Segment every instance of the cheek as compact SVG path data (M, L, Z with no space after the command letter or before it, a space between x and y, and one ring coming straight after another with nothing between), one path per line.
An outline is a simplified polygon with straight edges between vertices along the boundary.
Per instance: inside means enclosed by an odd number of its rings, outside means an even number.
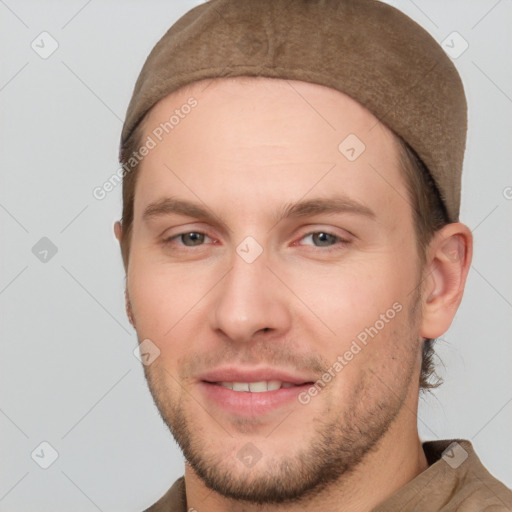
M153 264L141 258L134 257L130 262L127 282L133 313L136 323L139 337L162 340L187 312L191 307L198 292L198 281L189 277L184 273L168 267Z
M337 377L332 380L338 396L348 400L357 383L367 381L374 374L379 375L382 381L404 380L403 372L409 371L411 354L411 328L408 310L411 299L409 293L413 279L413 270L392 257L379 258L375 256L351 266L327 269L313 274L294 272L295 277L290 276L293 290L308 306L309 311L303 307L300 322L308 332L311 348L320 353L329 365L338 365L332 368Z
M405 309L408 293L412 287L405 284L412 283L412 274L409 269L398 263L394 263L392 258L370 257L349 265L332 265L321 268L317 266L308 270L307 263L300 268L287 268L285 279L309 311L309 325L316 325L317 333L323 332L327 341L332 345L332 340L337 339L337 347L350 341L366 328L372 326L380 319L380 315L388 313L385 319L394 318L397 309Z

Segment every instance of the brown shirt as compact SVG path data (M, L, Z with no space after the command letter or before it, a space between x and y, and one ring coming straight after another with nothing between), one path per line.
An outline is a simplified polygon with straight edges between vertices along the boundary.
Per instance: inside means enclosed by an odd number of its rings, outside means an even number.
M373 510L372 512L440 512L512 512L512 491L492 476L484 467L475 453L470 442L463 440L447 440L443 441L433 441L422 443L429 467ZM180 477L161 499L144 512L187 512L184 477Z

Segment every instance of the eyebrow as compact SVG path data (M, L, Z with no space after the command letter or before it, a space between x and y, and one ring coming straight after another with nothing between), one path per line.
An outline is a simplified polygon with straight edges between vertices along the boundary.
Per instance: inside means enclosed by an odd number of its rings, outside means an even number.
M377 216L370 208L359 202L346 197L331 197L329 198L315 198L287 204L274 215L274 221L277 223L285 219L312 216L322 214L351 213L364 216L374 220ZM148 221L153 218L175 214L226 224L220 216L216 215L208 208L200 204L171 197L168 197L149 204L145 209L143 213L143 219Z

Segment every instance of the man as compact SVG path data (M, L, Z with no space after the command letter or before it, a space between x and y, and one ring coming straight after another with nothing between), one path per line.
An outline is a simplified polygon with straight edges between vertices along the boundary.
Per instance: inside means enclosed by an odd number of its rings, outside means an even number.
M432 386L432 341L447 331L460 304L472 255L472 232L459 221L460 181L466 134L466 105L462 83L451 61L424 30L391 6L368 0L213 0L188 12L168 32L151 52L138 79L123 128L120 159L124 168L122 220L115 225L127 274L127 312L146 357L144 371L156 405L186 457L185 473L149 511L308 510L379 511L412 510L512 510L512 493L485 470L468 441L452 440L421 443L417 429L418 390Z

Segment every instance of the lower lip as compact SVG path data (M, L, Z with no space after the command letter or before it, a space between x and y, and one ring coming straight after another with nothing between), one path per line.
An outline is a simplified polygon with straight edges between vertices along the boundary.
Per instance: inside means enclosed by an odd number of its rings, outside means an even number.
M253 417L262 415L278 409L294 401L298 401L298 395L302 392L306 391L312 384L306 384L264 392L257 392L235 391L218 384L202 381L199 383L203 392L210 401L232 414Z

